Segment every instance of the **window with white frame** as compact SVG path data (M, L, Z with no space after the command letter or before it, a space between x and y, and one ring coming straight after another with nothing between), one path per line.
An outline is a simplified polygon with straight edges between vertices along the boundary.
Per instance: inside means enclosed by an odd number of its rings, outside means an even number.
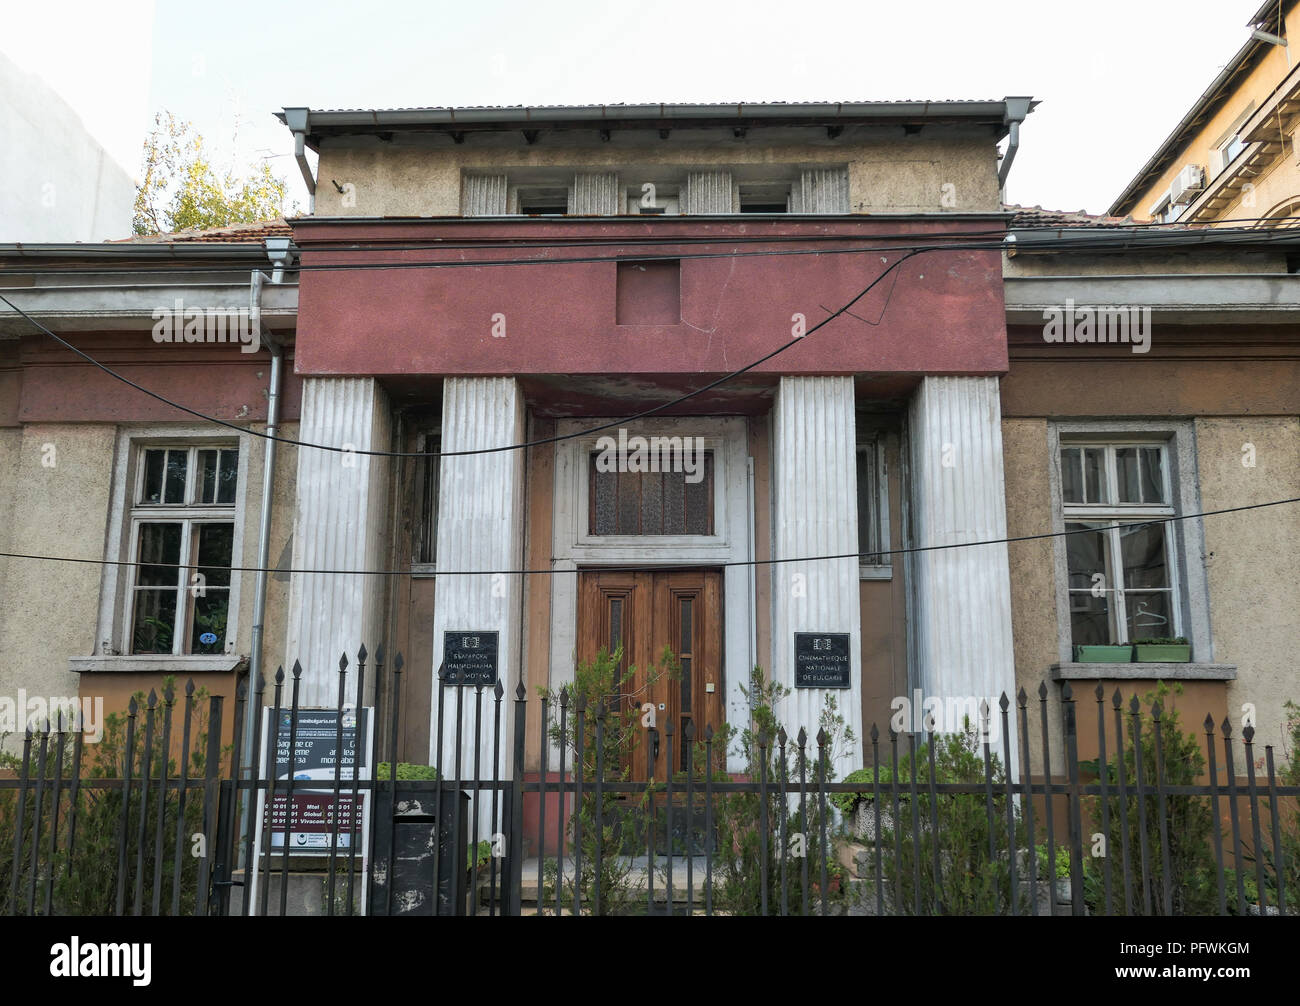
M127 618L129 652L136 654L221 654L226 652L235 533L235 511L239 488L239 447L235 444L169 444L138 446L130 511L130 549L134 562Z
M1180 636L1181 631L1172 525L1158 520L1176 515L1167 441L1061 441L1060 452L1061 498L1064 520L1071 640L1074 645L1120 644L1143 638Z

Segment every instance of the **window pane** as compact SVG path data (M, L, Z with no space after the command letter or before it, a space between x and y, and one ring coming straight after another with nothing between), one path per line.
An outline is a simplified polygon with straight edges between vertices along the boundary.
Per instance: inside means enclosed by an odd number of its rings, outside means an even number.
M195 654L224 653L229 602L229 590L224 588L213 589L209 588L202 597L193 598L194 613L189 652Z
M609 472L601 472L596 469L596 455L592 454L590 476L592 484L589 521L589 533L597 535L609 535L615 533L615 496L617 485L617 473Z
M135 591L135 609L132 642L132 653L171 653L173 648L173 636L176 619L176 607L177 595L174 589L161 590L148 589Z
M201 450L197 452L199 475L199 503L209 504L214 502L216 491L218 451L214 450Z
M137 562L148 564L156 563L160 565L142 565L137 567L136 582L137 586L177 586L180 570L180 546L182 525L178 523L149 523L140 525Z
M1065 529L1069 586L1070 590L1091 590L1096 582L1095 575L1100 573L1104 578L1108 570L1105 555L1105 532L1099 529L1083 530L1092 526L1080 523L1067 523ZM1103 589L1110 586L1108 580L1102 580Z
M1090 503L1100 503L1107 502L1109 498L1104 448L1089 448L1084 451L1084 471L1086 490L1086 501Z
M217 499L217 504L233 504L235 500L238 474L238 449L221 449L220 468L218 480Z
M435 563L437 548L438 492L441 458L436 456L423 458L423 474L421 490L421 529L417 561L425 563ZM424 450L435 456L441 452L441 435L431 433L426 436Z
M663 534L686 534L685 495L685 479L679 478L668 478L663 481L663 511L664 515Z
M1174 630L1170 607L1172 594L1168 591L1125 591L1125 600L1127 615L1129 639L1170 637L1174 635Z
M590 484L588 533L596 535L622 535L651 536L677 534L709 535L713 533L713 454L706 451L696 482L687 482L687 473L682 471L652 472L604 472L596 469L596 455L592 455L589 471Z
M692 683L693 641L693 598L679 598L681 686L680 694L681 712L688 713L692 712Z
M1158 448L1141 448L1141 486L1144 502L1162 503L1166 502L1164 495L1164 481L1162 469L1162 451Z
M614 654L622 640L622 599L616 598L610 600L610 626L609 653Z
M1081 450L1077 448L1061 448L1061 467L1063 500L1067 503L1085 503L1081 464Z
M1128 590L1136 588L1165 588L1169 586L1165 544L1165 524L1146 524L1120 528L1120 534L1123 570L1123 587Z
M1118 501L1124 503L1142 503L1138 465L1138 449L1133 447L1115 448L1118 488Z
M188 450L168 450L165 483L165 493L163 503L185 503L185 489L188 470Z
M880 527L878 509L879 494L876 479L876 454L874 446L859 448L857 455L857 476L858 518L860 563L873 564L881 562L882 558L876 554L880 548Z
M160 503L162 499L164 473L166 450L145 450L144 455L144 475L140 503Z
M685 484L686 515L686 534L705 535L711 533L712 516L711 497L711 455L706 455L705 466L705 478L698 482Z
M663 481L674 476L655 473L646 473L641 476L641 534L661 534L663 527Z
M1114 642L1110 627L1111 622L1110 613L1109 594L1097 598L1089 591L1071 591L1069 595L1071 622L1071 641L1073 645L1108 645Z
M641 478L638 473L620 472L615 475L617 482L617 524L616 533L622 535L636 535L641 533L640 520L640 486Z
M204 578L204 583L208 586L228 587L230 583L230 567L233 553L233 524L226 523L218 524L194 524L194 532L198 537L197 556L198 571Z

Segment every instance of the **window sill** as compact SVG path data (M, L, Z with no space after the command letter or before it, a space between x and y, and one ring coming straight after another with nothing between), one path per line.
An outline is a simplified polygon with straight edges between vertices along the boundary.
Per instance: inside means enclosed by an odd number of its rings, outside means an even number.
M1191 680L1228 681L1237 678L1237 665L1213 663L1183 662L1109 663L1080 663L1071 662L1051 664L1051 677L1056 681L1075 680Z
M888 565L863 565L859 567L859 580L888 580L892 579L892 566Z
M146 655L104 655L69 658L69 670L79 673L160 673L164 674L219 673L229 673L238 669L247 662L247 657L241 654L187 655Z

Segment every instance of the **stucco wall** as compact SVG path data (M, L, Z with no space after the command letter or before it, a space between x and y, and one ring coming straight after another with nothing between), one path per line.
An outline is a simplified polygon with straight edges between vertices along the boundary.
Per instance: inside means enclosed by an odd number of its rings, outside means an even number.
M96 557L103 555L115 446L115 428L110 425L30 424L22 428L11 479L4 480L14 488L9 524L9 550L42 555ZM90 654L94 648L101 567L96 565L4 559L6 571L0 592L0 694L13 697L20 686L33 696L77 696L78 676L68 670L67 656ZM11 449L18 430L4 438Z
M1300 506L1286 505L1204 519L1215 660L1238 665L1238 678L1228 687L1228 710L1238 735L1242 727L1242 704L1253 703L1259 712L1256 724L1258 752L1262 757L1264 744L1275 744L1275 756L1281 759L1281 705L1287 698L1300 704L1300 677L1295 658L1300 651L1300 581L1295 550L1300 538ZM1300 419L1289 417L1200 418L1195 423L1202 504L1207 511L1300 496ZM1254 447L1254 467L1243 466L1247 444Z
M474 148L473 140L453 149L390 145L379 148L325 145L320 153L315 211L316 216L454 216L459 214L461 172L522 167L557 167L620 171L624 186L639 186L643 180L653 180L657 168L745 165L849 165L850 204L853 212L984 212L1001 210L996 174L996 148L990 137L927 138L923 135L909 140L882 139L877 142L765 145L758 139L689 145L673 141L654 144L610 144L597 147L549 147L544 138L536 147L521 149Z
M115 491L113 475L119 428L108 424L29 424L0 432L0 540L4 551L97 558L104 554ZM8 560L0 561L0 651L7 655L0 669L0 695L13 696L20 686L31 696L104 696L106 712L121 711L133 687L161 683L161 676L116 672L75 673L69 670L69 658L97 654L97 622L105 568L98 565ZM293 449L280 445L275 482L270 561L276 567L291 534L296 467ZM234 557L237 565L257 566L257 515L261 500L264 440L252 440L244 480L245 523L241 551ZM266 625L268 676L285 657L282 648L289 581L273 575L269 581ZM254 596L254 574L243 573L235 651L243 655L250 651ZM227 717L233 715L235 677L229 674L195 673L196 685L227 696ZM281 426L281 435L295 437L297 424ZM41 464L44 457L53 457L53 467Z
M1256 706L1259 756L1265 744L1274 744L1277 760L1283 760L1283 703L1288 699L1300 702L1300 679L1291 656L1300 650L1300 586L1292 544L1300 538L1300 507L1280 506L1209 518L1204 521L1213 653L1197 659L1237 665L1237 679L1226 685L1190 685L1183 728L1199 732L1206 710L1220 719L1227 712L1239 737L1244 703ZM1215 510L1300 496L1300 421L1293 417L1203 417L1195 421L1199 490L1202 510ZM1059 657L1052 543L1047 539L1010 545L1012 613L1018 685L1030 692L1030 725L1038 730L1038 686ZM1037 534L1053 526L1050 496L1043 474L1050 469L1046 419L1029 417L1003 419L1008 535ZM1050 682L1048 704L1054 738L1059 738L1059 686ZM1110 415L1122 414L1123 385L1110 388L1101 409ZM1076 682L1076 700L1090 710L1095 705L1094 682ZM1154 683L1133 681L1123 683L1124 695L1150 690ZM1242 466L1246 444L1254 445L1254 467ZM1073 382L1097 388L1098 382L1081 376L1076 366ZM1090 712L1090 741L1095 748L1095 716ZM1057 765L1063 752L1058 741L1052 749ZM1035 749L1033 769L1042 768Z
M1055 765L1062 765L1059 724L1059 687L1048 679L1050 665L1059 660L1058 625L1055 598L1053 546L1050 539L1012 543L1008 546L1013 636L1017 689L1024 688L1029 695L1029 719L1031 730L1031 771L1041 772L1041 745L1038 730L1040 710L1038 689L1041 683L1048 681L1048 707ZM1002 428L1008 537L1042 533L1052 526L1051 500L1046 477L1052 463L1045 419L1003 419Z

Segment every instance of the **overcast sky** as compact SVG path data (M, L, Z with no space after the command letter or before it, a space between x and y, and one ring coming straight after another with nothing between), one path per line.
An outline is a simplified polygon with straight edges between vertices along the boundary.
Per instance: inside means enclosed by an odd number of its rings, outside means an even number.
M1246 39L1257 0L1181 0L1177 3L1106 0L1067 4L1030 0L933 0L925 5L867 0L785 3L658 0L654 3L373 0L361 5L322 0L309 4L230 0L220 4L137 0L2 2L0 49L26 70L40 73L80 115L89 130L133 176L138 174L141 146L154 112L163 108L191 121L223 158L271 157L305 211L305 191L291 157L291 138L270 114L287 105L320 108L509 104L792 100L984 99L1027 93L1043 101L1026 125L1007 191L1011 202L1102 212Z

